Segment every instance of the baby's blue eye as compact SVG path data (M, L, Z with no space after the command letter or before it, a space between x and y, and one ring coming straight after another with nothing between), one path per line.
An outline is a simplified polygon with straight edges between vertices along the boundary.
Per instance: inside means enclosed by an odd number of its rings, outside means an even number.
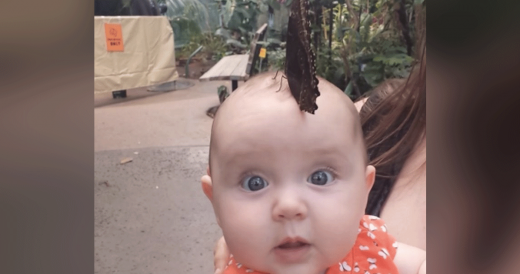
M262 189L266 187L268 184L264 179L258 176L250 176L252 177L248 177L243 180L242 185L243 188L249 191L257 191Z
M309 183L317 185L324 185L333 181L334 179L333 175L329 172L327 171L321 170L313 173L307 180Z

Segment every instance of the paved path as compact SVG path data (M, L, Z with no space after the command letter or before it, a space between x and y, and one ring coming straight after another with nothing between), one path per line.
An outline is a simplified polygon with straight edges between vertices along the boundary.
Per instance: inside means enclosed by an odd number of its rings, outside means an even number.
M228 85L228 81L200 82L190 80L197 84L189 89L167 92L148 92L144 89L129 90L127 99L112 99L110 94L95 94L95 183L95 273L103 274L114 273L158 274L169 273L213 273L213 247L221 232L216 223L210 203L202 192L199 179L204 172L207 164L209 137L212 119L205 115L207 109L218 104L217 87L223 84ZM134 158L132 162L123 165L119 162L126 157Z

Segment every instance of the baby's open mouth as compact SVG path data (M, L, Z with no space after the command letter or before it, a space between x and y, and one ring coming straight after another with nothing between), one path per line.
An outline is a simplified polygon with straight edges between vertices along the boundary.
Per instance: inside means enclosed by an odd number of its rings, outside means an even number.
M276 247L280 249L286 249L284 250L291 249L296 249L308 246L310 244L305 241L306 240L298 239L287 239L281 244Z
M292 238L287 238L282 241L274 250L274 254L275 254L278 261L282 263L295 263L300 262L309 256L312 245L304 239L299 237Z
M305 239L301 237L287 237L276 246L273 250L275 255L278 262L286 264L289 263L296 263L304 261L310 256L311 252L312 245Z
M299 242L292 242L283 244L278 246L278 248L284 249L288 249L302 247L307 245L309 244L301 242L297 241Z

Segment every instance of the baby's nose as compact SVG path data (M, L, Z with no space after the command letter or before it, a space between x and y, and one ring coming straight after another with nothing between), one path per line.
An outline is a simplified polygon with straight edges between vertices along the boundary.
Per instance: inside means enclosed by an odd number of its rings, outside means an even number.
M295 193L290 193L286 192L281 194L276 201L273 210L273 218L275 221L292 220L301 220L307 218L307 207L303 200Z

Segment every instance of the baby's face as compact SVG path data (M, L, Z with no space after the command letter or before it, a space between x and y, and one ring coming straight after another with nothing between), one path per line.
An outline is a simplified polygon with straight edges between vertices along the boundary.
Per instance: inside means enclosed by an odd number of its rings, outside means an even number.
M355 109L342 106L347 99L340 93L322 91L322 95L317 99L319 108L314 116L300 112L293 98L282 93L272 96L256 96L252 98L233 97L233 105L219 114L218 136L212 151L213 206L227 243L237 261L258 271L276 274L296 274L317 273L336 263L349 252L357 236L359 222L363 215L371 180L365 178L372 175L373 170L365 166L361 136L356 130L354 121Z

